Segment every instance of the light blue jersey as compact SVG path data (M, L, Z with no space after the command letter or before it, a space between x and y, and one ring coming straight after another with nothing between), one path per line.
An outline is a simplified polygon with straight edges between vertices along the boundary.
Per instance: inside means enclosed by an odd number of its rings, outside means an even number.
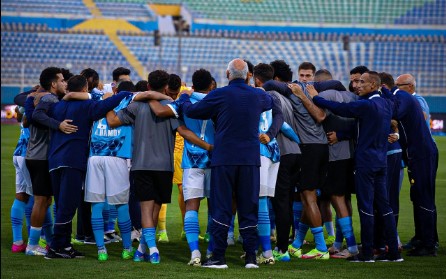
M277 163L280 159L280 153L279 146L275 138L272 138L268 144L260 144L260 155L269 158L272 162ZM262 112L260 116L259 129L259 134L265 134L268 130L270 127L272 123L272 110L267 110L269 111Z
M426 101L422 96L415 93L411 94L415 97L420 104L421 107L424 114L426 114L426 118L427 117L425 121L426 121L427 126L429 129L430 131L430 110L428 105Z
M103 118L98 121L94 122L92 130L90 148L90 156L113 156L128 159L130 159L132 155L133 143L133 125L124 125L111 130L107 123L106 118ZM119 105L113 111L118 111L128 106L131 101L133 96L128 96L127 98L123 99Z
M21 123L21 127L20 134L18 141L18 142L14 151L13 156L20 156L25 157L28 143L30 135L29 129L23 127L23 123Z
M196 145L193 144L186 140L185 139L184 144L182 163L181 167L184 169L195 168L200 168L202 169L210 167L211 160L209 152ZM210 144L214 144L215 129L212 120L201 120L193 119L188 117L183 114L179 117L184 123L186 127L194 133L204 141ZM193 104L204 98L205 94L195 92L190 96L190 100ZM177 108L173 103L169 105L175 110Z

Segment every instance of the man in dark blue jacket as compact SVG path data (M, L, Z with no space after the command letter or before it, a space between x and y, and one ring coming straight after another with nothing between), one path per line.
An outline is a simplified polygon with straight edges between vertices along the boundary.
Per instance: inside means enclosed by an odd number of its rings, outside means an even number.
M385 228L389 250L387 254L383 254L375 260L390 261L403 261L398 250L397 232L392 210L389 204L386 188L387 155L387 140L392 114L392 106L390 102L380 97L378 90L381 84L378 72L367 72L360 77L359 100L354 102L346 103L340 103L328 101L316 95L312 95L314 104L330 110L336 114L345 117L356 118L357 128L357 145L355 155L355 183L361 227L362 254L349 258L353 261L374 262L373 251L374 206L375 204L378 213L382 216Z
M211 214L213 221L212 234L215 244L212 257L202 266L213 268L227 268L225 260L225 251L227 247L227 238L232 216L232 200L233 192L237 203L240 232L243 238L243 247L246 253L245 262L245 268L257 268L255 251L257 246L258 203L259 199L260 179L259 167L260 163L260 146L258 128L261 112L272 109L273 105L273 99L261 89L254 88L246 84L248 69L247 65L242 59L234 59L228 65L227 74L229 85L210 92L202 101L192 104L187 95L183 94L180 99L184 113L189 117L197 119L212 119L215 124L215 141L211 164L212 171L210 200L212 205Z
M71 245L72 219L81 201L81 190L85 178L89 148L89 139L91 127L94 121L105 117L106 113L118 105L122 99L133 93L127 92L122 92L117 95L113 96L106 100L100 102L91 100L81 101L61 101L57 103L40 102L33 114L33 120L52 129L50 145L48 155L49 167L55 202L57 209L56 218L54 226L54 237L50 249L45 257L49 259L56 258L75 258L84 257L83 254L73 249ZM68 82L68 91L83 92L87 93L87 79L82 76L73 76ZM78 129L75 133L65 134L59 130L59 122L69 118Z
M438 164L438 150L436 145L426 124L422 109L416 98L409 93L398 88L394 88L392 98L395 104L394 118L398 120L398 126L400 137L399 142L407 157L409 180L411 185L410 194L414 209L415 237L410 241L413 243L422 242L409 252L407 256L436 256L436 251L435 246L438 241L436 223L437 214L435 202L435 183Z

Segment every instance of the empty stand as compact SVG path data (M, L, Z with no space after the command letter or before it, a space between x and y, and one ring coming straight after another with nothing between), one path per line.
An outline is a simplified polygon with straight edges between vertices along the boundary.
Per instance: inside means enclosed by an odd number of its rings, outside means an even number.
M110 81L112 76L113 69L120 66L126 67L132 70L131 79L138 81L139 78L127 61L117 49L113 43L109 41L107 35L95 34L72 34L56 32L48 33L2 31L1 38L1 46L2 50L1 57L2 62L1 75L1 83L14 85L21 84L22 80L26 84L32 85L38 83L40 73L45 67L54 66L66 68L70 68L71 72L78 73L85 68L90 67L96 70L104 81Z
M445 23L445 15L446 9L444 0L391 0L360 0L356 1L334 0L321 0L308 2L307 0L278 0L274 1L260 0L188 0L180 1L166 0L156 0L152 3L173 4L181 2L191 11L195 18L214 20L232 20L239 21L272 22L312 23L335 24L417 24L440 25ZM133 0L142 2L145 0Z
M279 22L283 23L312 24L346 24L351 25L364 24L373 25L378 24L391 25L395 24L414 25L446 25L446 0L360 0L356 1L334 0L322 0L309 2L305 0L208 0L204 1L198 0L93 0L103 17L117 17L145 21L154 20L155 15L148 4L167 4L184 5L191 13L195 19L202 19L220 21ZM67 14L78 17L91 17L91 13L81 0L24 0L20 1L4 0L1 6L2 14L15 13L49 14L54 16Z
M82 2L83 1L73 0L22 0L18 1L12 0L1 0L1 7L2 15L10 13L16 13L20 14L24 13L39 14L51 14L52 17L55 17L65 15L77 16L82 18L86 18L92 15L89 10Z
M96 6L100 11L103 17L117 18L121 18L133 20L147 21L151 21L155 20L155 16L147 4L147 1L136 1L128 0L124 1L110 0L96 0L95 2Z

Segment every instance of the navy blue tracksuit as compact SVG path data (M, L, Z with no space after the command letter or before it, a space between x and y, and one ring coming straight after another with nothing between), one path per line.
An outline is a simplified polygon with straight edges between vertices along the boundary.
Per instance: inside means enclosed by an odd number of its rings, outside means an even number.
M369 257L373 256L374 222L374 204L377 211L382 217L384 224L390 254L397 254L398 250L397 233L393 213L389 203L386 185L387 173L387 140L392 113L391 101L381 98L378 91L375 91L361 97L358 101L347 103L340 103L328 101L322 98L317 96L313 98L314 103L319 106L330 110L336 114L345 117L356 118L357 130L357 144L355 154L355 183L357 199L361 225L361 235L362 249L364 256Z
M398 89L393 92L393 100L395 104L394 111L394 116L399 122L400 143L407 157L408 170L410 185L410 196L413 203L415 230L415 235L422 241L422 246L428 249L434 249L436 238L436 221L437 215L435 201L435 182L438 165L438 150L424 119L424 116L420 104L410 93Z
M247 85L243 79L235 79L230 81L228 86L211 91L204 99L199 102L191 104L187 95L183 94L178 101L182 104L181 108L188 117L196 119L212 119L215 126L215 142L211 162L212 173L210 198L211 204L211 214L213 221L211 231L215 244L213 252L213 258L218 259L224 258L227 242L227 236L232 216L232 193L234 193L237 204L240 232L243 238L243 247L247 256L254 256L257 245L258 204L260 185L260 144L258 136L258 126L261 112L271 109L273 105L273 98L262 90Z

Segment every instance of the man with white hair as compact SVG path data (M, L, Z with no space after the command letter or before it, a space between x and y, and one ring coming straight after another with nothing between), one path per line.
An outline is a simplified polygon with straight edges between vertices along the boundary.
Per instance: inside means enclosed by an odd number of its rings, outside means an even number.
M183 94L180 98L181 108L186 116L197 119L213 119L215 126L215 139L211 165L212 169L210 199L212 205L211 214L213 221L211 232L215 243L212 257L202 266L212 268L228 268L225 259L225 251L227 247L227 238L232 216L232 200L233 194L237 202L237 208L239 219L239 229L243 239L243 248L246 253L245 262L245 268L258 268L255 252L257 244L257 238L258 208L260 184L260 145L258 133L258 128L261 112L272 109L273 99L261 89L251 87L246 83L248 72L248 65L241 59L234 59L228 65L226 73L230 85L211 91L202 101L192 104L187 94Z

